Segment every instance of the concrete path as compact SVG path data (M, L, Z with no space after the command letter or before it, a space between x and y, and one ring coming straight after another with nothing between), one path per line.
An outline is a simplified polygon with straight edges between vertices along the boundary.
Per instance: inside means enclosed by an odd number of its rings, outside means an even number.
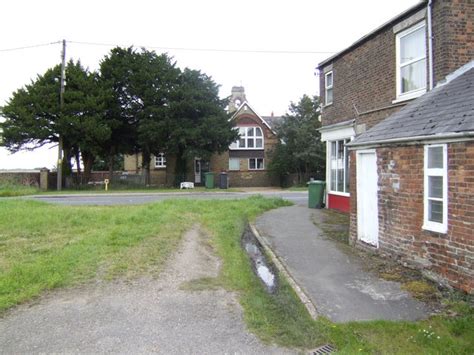
M358 256L343 251L338 248L337 243L324 237L323 232L311 221L321 219L321 211L301 206L292 206L269 211L256 220L256 228L278 257L298 284L313 302L319 314L323 315L335 322L370 320L417 320L429 316L428 308L422 303L414 299L406 292L401 289L399 283L383 280L372 274L365 271L362 263Z
M220 262L213 253L205 238L195 228L186 234L182 246L158 280L150 278L125 282L100 283L75 289L56 291L32 304L19 306L0 319L0 354L44 353L128 353L193 354L284 354L292 351L262 344L256 337L247 331L242 316L242 310L234 293L222 289L212 290L190 291L182 286L196 279L217 276Z

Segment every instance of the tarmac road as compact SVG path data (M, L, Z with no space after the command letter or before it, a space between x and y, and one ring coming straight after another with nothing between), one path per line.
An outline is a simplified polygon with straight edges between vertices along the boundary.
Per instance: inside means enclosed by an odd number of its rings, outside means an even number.
M259 190L243 192L185 192L163 193L121 193L99 194L82 194L60 195L38 195L26 197L30 199L64 205L111 205L140 204L149 203L173 198L188 199L200 199L204 200L221 199L236 199L247 198L254 195L261 195L267 197L280 197L288 200L298 205L307 206L307 192L303 191L284 191L275 189L273 190Z

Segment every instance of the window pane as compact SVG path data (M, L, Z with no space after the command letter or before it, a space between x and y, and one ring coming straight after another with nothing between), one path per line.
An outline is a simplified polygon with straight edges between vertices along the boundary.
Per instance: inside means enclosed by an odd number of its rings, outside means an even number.
M249 169L255 169L256 165L255 159L253 158L251 159L249 159Z
M425 27L423 27L407 35L400 38L400 65L418 58L426 57L426 46L425 31Z
M246 139L243 138L239 139L239 148L245 148L245 140Z
M241 137L246 135L246 128L244 127L239 127L239 134Z
M326 75L326 87L331 87L333 84L333 76L332 72L331 72Z
M344 152L345 150L344 141L338 141L337 148L337 191L342 192L344 192Z
M428 205L429 213L428 217L429 221L437 222L439 223L443 223L443 203L442 201L438 201L428 200Z
M256 147L258 148L262 148L263 146L263 140L261 138L257 138L256 141Z
M428 197L431 198L443 198L443 177L441 176L429 176L428 179L428 186L429 184L428 193Z
M254 136L254 128L248 128L247 131L247 136Z
M326 103L328 104L333 102L333 92L332 90L334 89L330 88L332 89L327 89L326 92Z
M428 168L443 168L443 148L444 147L441 146L437 147L429 147L428 150Z
M230 158L229 161L229 170L240 170L240 159L238 158Z
M401 92L404 93L415 90L425 88L426 86L426 59L424 59L419 61L402 67L401 70Z
M254 146L254 139L248 138L247 141L247 148L253 148Z
M345 153L344 151L345 157L345 167L344 165L345 171L345 192L349 192L350 190L349 188L350 184L349 165L350 159L347 148L345 146ZM345 143L350 141L346 140Z
M331 185L330 187L332 191L337 191L336 180L337 165L336 152L337 145L335 141L332 142L331 143L331 149L330 154L331 152L330 167L330 175Z
M264 162L263 158L258 158L257 161L257 169L264 169Z
M262 135L262 130L258 127L256 128L255 129L255 133L256 133L255 135L259 137L263 136Z

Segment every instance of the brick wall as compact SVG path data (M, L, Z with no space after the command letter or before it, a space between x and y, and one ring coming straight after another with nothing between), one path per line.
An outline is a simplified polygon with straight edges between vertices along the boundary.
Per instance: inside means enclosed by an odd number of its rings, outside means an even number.
M406 15L370 37L357 47L349 51L321 68L320 79L320 88L321 102L325 102L325 93L324 72L330 69L332 64L333 78L333 104L324 107L322 113L323 126L345 121L355 118L358 125L364 125L368 129L404 106L407 102L393 104L392 101L396 99L396 50L394 26L421 13L426 12L424 7ZM433 11L434 69L435 83L444 79L445 76L474 58L474 2L470 0L436 0L434 4Z
M378 179L379 191L378 195L379 221L379 252L393 256L401 261L424 269L430 275L473 294L474 292L474 142L454 143L448 145L448 233L442 234L423 230L423 174L424 152L423 145L381 148L377 149ZM355 168L350 171L354 182L351 192L351 243L357 243L357 207L355 185ZM355 167L355 152L352 152L351 164Z
M433 43L435 56L434 59L434 68L435 82L442 80L447 75L466 63L474 59L474 2L465 0L443 0L434 2L433 15Z

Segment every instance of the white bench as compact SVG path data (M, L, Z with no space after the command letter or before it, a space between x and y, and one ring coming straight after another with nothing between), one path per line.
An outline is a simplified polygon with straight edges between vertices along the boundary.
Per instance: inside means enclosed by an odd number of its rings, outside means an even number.
M180 189L194 189L194 183L192 182L181 182L180 185Z

